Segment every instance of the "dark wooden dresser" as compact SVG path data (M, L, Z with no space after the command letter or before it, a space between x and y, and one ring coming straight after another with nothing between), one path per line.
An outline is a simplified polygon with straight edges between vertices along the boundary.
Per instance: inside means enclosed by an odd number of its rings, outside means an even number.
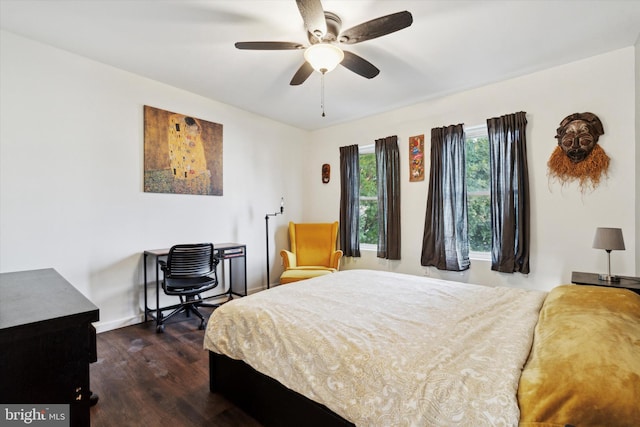
M90 412L89 363L96 358L95 331L91 323L99 320L99 309L52 268L0 274L0 404L69 404L70 426L90 426Z

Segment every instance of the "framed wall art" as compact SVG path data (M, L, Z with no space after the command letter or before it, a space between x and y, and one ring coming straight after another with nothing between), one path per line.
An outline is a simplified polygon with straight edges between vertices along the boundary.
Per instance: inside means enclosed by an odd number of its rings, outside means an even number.
M420 181L424 181L424 134L416 136L409 137L409 160L410 182Z
M144 106L144 192L223 196L223 166L222 162L223 144L223 125L149 106Z

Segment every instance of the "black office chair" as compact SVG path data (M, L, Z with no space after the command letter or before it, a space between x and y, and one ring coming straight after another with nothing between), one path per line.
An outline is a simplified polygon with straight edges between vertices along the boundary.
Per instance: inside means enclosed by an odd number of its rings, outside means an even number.
M192 313L201 320L199 329L205 329L205 319L197 306L207 306L214 307L218 305L204 303L201 294L218 286L217 267L219 260L214 254L213 243L200 243L198 244L181 244L171 247L166 261L159 260L163 274L162 287L166 295L180 296L180 304L166 308L174 310L166 317L161 313L157 326L157 332L163 332L165 322L176 314L185 312L188 317Z

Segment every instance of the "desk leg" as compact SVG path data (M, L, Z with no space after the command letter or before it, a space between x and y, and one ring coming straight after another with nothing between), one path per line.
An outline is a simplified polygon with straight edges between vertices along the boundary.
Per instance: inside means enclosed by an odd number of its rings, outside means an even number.
M148 316L148 306L147 285L147 260L148 254L145 253L144 256L144 322L146 323L148 319L147 314Z
M233 285L234 281L233 272L233 258L229 258L229 285L228 296L228 300L232 300L233 298Z
M227 258L223 259L223 273L225 282L227 281L227 277L228 275L228 287L229 285L227 292L225 292L227 297L227 301L233 299L232 292L233 281L232 272L231 258ZM228 274L227 273L225 265L228 260L229 265L229 269Z
M156 263L155 267L156 273L156 326L159 326L160 322L161 311L159 301L159 287L160 289L159 280L159 257L156 257Z

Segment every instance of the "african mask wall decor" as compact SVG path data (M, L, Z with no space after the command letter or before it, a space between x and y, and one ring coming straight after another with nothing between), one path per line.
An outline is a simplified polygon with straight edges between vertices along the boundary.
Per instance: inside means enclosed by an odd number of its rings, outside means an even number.
M330 181L330 165L328 164L323 164L322 167L322 182L326 184L327 183Z
M602 176L607 174L610 159L597 143L600 136L604 134L604 130L600 120L594 113L587 112L572 114L563 119L558 128L556 136L558 143L548 162L549 177L557 179L564 184L578 179L580 189L583 193L586 189L594 189L599 183Z

